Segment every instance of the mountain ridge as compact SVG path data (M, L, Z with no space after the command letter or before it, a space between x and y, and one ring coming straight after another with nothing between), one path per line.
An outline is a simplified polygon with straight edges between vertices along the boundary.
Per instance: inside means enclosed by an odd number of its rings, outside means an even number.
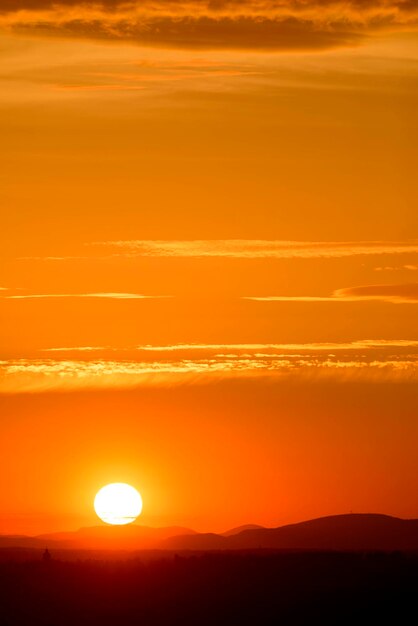
M198 533L188 528L175 526L158 528L134 524L127 526L97 526L81 528L76 531L43 534L35 536L0 535L0 548L20 547L29 548L71 549L76 550L162 550L175 551L252 550L262 549L281 550L380 550L384 551L405 550L418 550L418 519L403 519L383 514L352 513L348 514L326 516L273 528L267 528L256 525L244 525L222 533Z
M418 519L403 519L381 514L342 514L322 517L274 528L263 528L259 530L245 530L235 535L227 537L216 536L217 540L210 534L185 537L177 537L167 540L165 545L171 549L187 550L185 549L202 550L216 549L225 550L267 549L342 550L418 550Z

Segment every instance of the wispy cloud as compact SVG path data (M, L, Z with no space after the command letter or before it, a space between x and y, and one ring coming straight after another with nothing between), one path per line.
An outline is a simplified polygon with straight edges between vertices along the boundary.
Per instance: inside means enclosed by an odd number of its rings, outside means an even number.
M114 348L107 346L77 346L73 347L54 347L42 349L41 352L94 352L114 350Z
M316 342L294 343L184 343L161 345L153 345L147 344L128 347L102 346L87 346L57 347L43 348L41 352L69 353L74 352L113 352L124 353L141 352L146 354L159 353L166 355L173 353L195 353L199 352L206 353L228 352L241 357L243 353L264 353L269 352L269 356L285 353L318 352L332 352L339 351L403 349L418 348L418 340L410 339L361 339L347 342Z
M337 299L360 300L377 300L394 303L418 303L418 283L409 283L406 284L371 285L353 287L337 290L334 294Z
M371 379L377 382L390 379L403 380L416 380L418 376L418 339L377 339L356 339L350 342L274 343L208 344L189 343L166 345L142 345L131 348L115 348L87 346L60 348L46 348L48 352L67 354L64 358L14 359L0 362L0 393L19 393L55 389L70 390L84 388L134 387L144 385L174 385L197 382L209 383L234 378L314 377L334 376L340 379L353 378ZM95 352L104 352L99 358ZM77 352L81 357L73 358ZM108 350L113 353L109 359Z
M367 255L418 254L418 241L362 241L354 242L348 241L332 242L264 240L234 240L191 240L187 241L175 240L142 240L99 242L95 244L119 251L123 256L166 257L219 257L249 259L338 258Z
M160 299L169 298L172 296L147 295L132 293L105 292L103 293L85 293L63 294L24 294L1 296L5 299L20 299L18 300L33 299L58 298L94 298L105 299L128 300Z
M359 355L343 359L331 355L281 356L255 354L238 356L230 355L218 355L212 358L167 360L150 361L78 360L34 360L20 359L0 362L0 393L19 393L54 390L76 390L82 388L94 388L133 387L152 384L167 385L196 382L213 382L219 380L233 378L265 378L289 376L335 376L345 378L359 377L379 381L390 379L413 380L418 379L418 355L398 356L391 358L380 358L367 359Z
M341 289L334 291L333 295L329 296L247 296L242 299L264 302L324 302L341 303L354 302L377 301L395 304L411 304L418 303L418 283L412 283L410 284L388 285L379 285L361 286Z
M235 344L231 343L221 344L199 344L195 343L166 345L164 346L144 345L136 346L137 350L152 352L203 351L217 351L221 350L244 351L275 350L273 351L322 351L349 350L387 348L403 348L418 347L418 340L402 339L364 339L348 342L322 342L300 343L251 343Z
M128 240L95 242L89 245L100 249L105 252L93 258L107 261L113 257L133 258L140 257L195 258L267 259L288 259L341 258L361 256L400 255L418 255L418 241L344 241L332 242L310 241L257 240L237 239L211 240ZM23 261L54 261L91 260L92 256L77 256L18 257ZM406 264L402 268L412 270L417 269L418 265ZM374 268L378 270L391 268L387 266Z
M418 19L418 10L413 0L345 0L314 0L307 2L296 0L175 0L100 0L90 3L79 0L5 0L1 3L0 25L8 29L67 37L82 37L129 41L151 46L200 49L227 48L269 50L287 50L297 49L320 50L356 44L375 31L416 27Z
M404 264L406 265L396 266L379 266L374 268L374 270L378 272L391 271L400 271L404 270L411 271L418 271L418 265L408 264Z

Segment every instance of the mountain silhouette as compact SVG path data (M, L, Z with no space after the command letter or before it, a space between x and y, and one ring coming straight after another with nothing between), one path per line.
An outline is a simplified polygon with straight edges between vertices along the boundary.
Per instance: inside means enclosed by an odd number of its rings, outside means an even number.
M155 528L133 524L124 526L113 526L107 525L82 528L76 531L63 532L43 534L33 537L17 535L0 535L0 548L24 548L43 549L47 546L56 550L135 550L158 549L165 540L171 537L182 535L191 536L196 532L188 528L178 527L171 527Z
M255 550L259 549L276 550L298 550L373 551L418 550L418 519L407 520L378 514L350 514L324 517L275 528L266 528L254 525L249 525L231 529L222 534L208 533L197 533L189 528L177 527L154 528L135 524L127 526L99 526L84 528L71 532L51 533L34 537L5 535L0 537L0 548L29 548L44 549L46 545L53 550L159 550L184 551Z
M183 535L192 536L196 531L181 527L168 527L156 528L134 524L123 526L99 526L83 528L74 532L52 533L36 537L45 544L59 546L59 548L76 549L90 549L99 550L108 549L131 550L156 549L160 547L161 543L174 536Z
M228 536L223 535L199 534L191 536L170 538L164 543L167 548L179 550L247 550L251 549L318 550L381 550L385 551L418 549L418 520L406 520L379 514L349 514L345 515L330 516L275 528L250 529Z
M230 536L235 535L247 530L255 530L264 528L265 527L259 525L253 524L246 524L248 525L244 525L237 527L233 528L222 533L223 536Z

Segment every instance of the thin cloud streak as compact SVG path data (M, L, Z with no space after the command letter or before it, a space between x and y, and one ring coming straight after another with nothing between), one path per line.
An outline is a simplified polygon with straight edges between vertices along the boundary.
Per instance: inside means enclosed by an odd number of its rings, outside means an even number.
M246 296L241 299L262 302L323 302L342 303L365 302L381 302L395 304L414 304L418 303L418 298L406 298L395 296L332 296L328 297L314 296L270 296L262 297Z
M60 347L46 348L41 350L41 352L88 352L105 351L114 350L114 348L107 346L78 346L74 347Z
M263 302L335 302L341 303L354 302L368 302L373 301L396 304L414 304L418 303L418 283L412 283L410 284L384 285L375 285L361 286L341 289L334 291L333 296L246 296L242 299Z
M379 300L396 303L418 303L418 283L407 283L405 284L373 285L359 286L337 290L334 294L337 298L355 298L369 300Z
M17 295L1 296L5 299L17 299L21 300L32 299L67 298L94 298L105 299L128 300L135 300L158 299L171 298L172 296L147 295L128 293L108 292L110 293L92 293L70 294L31 294Z
M243 259L286 259L299 258L303 259L320 258L340 258L358 256L401 254L418 254L418 241L394 242L386 241L343 242L314 242L270 240L241 240L192 240L188 241L142 240L98 242L93 245L109 247L122 251L122 256L135 257L169 257L190 258L221 257Z
M165 352L197 350L208 351L228 350L239 351L251 351L266 350L295 351L306 350L311 351L346 350L365 349L388 348L401 348L418 347L418 340L408 340L366 339L349 342L323 342L301 343L271 343L239 344L177 344L165 346L154 346L150 345L136 346L137 350L152 352Z
M242 352L253 352L260 353L260 351L269 352L268 357L273 356L273 352L285 353L312 352L325 352L362 350L409 349L418 347L418 340L410 339L363 339L346 342L274 343L220 343L216 344L196 343L185 343L162 345L140 345L132 347L96 346L51 347L42 349L41 352L50 353L91 352L143 352L147 354L157 353L168 354L175 352L211 352L228 351L236 354L234 356L240 356Z
M374 271L378 272L391 271L400 271L404 270L411 271L418 271L418 265L406 264L405 265L399 266L379 266L374 268Z

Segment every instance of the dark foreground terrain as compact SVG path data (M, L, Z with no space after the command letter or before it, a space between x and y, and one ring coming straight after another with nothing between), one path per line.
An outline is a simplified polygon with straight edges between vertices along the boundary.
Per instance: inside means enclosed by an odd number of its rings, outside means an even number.
M203 626L252 624L261 626L271 624L295 626L303 624L349 624L418 623L418 554L411 553L259 552L249 553L219 553L171 555L157 559L105 560L64 561L53 559L49 563L38 560L0 562L0 625L5 626L79 626L184 625Z

